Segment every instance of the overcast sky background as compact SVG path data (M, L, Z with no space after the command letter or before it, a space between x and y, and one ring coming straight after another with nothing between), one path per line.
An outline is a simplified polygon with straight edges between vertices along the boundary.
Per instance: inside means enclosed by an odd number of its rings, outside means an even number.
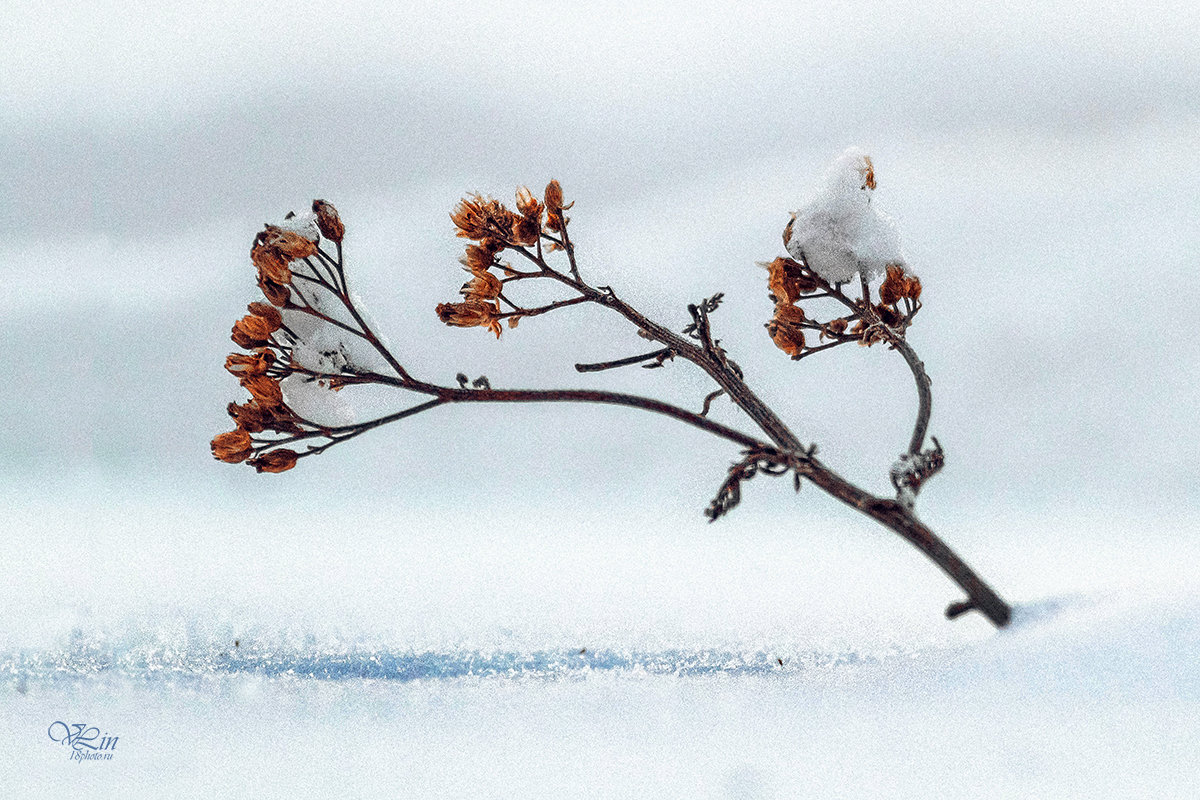
M908 439L916 400L902 360L880 349L846 348L793 365L761 329L771 312L759 261L783 253L779 233L836 153L854 143L874 155L880 205L897 217L927 305L909 335L935 381L932 431L948 449L948 467L921 499L934 527L990 515L1095 518L1131 537L1144 518L1194 517L1199 496L1194 285L1200 264L1200 9L1193 3L1068 2L964 9L956 3L686 4L319 4L36 3L3 14L0 59L0 188L7 245L0 256L0 336L7 358L0 394L0 484L7 503L52 507L66 516L137 499L178 509L262 505L337 508L383 503L419 517L449 510L514 518L583 508L663 510L696 522L736 452L678 424L621 410L557 407L441 409L339 447L279 477L213 462L208 439L229 426L223 407L242 393L222 368L230 326L255 294L247 249L260 225L321 196L337 205L347 225L349 277L412 372L446 383L460 370L505 387L582 386L644 392L697 408L709 387L687 364L580 377L573 362L621 357L645 347L617 318L584 308L529 321L497 342L482 330L445 329L432 314L462 283L448 212L464 192L478 190L508 199L516 185L559 179L575 205L572 228L584 274L679 328L688 302L724 290L715 328L754 386L833 467L883 493L887 468ZM749 491L742 525L843 514L811 491L799 500L765 480ZM742 422L726 405L713 412L724 422Z

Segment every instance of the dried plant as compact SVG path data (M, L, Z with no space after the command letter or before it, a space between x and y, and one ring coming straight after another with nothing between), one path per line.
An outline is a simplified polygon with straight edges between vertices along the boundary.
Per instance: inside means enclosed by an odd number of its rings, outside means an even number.
M931 408L930 380L905 335L921 307L921 283L897 255L891 223L869 206L876 179L870 158L851 150L836 165L823 200L793 216L783 234L790 255L764 263L773 313L765 328L777 347L796 361L851 343L869 347L879 344L902 355L913 375L920 405L908 449L890 469L895 498L877 497L847 481L819 460L816 445L805 445L747 385L742 372L713 334L710 318L722 302L719 294L687 307L693 322L678 333L644 315L607 286L593 286L581 276L562 187L552 180L539 200L524 186L516 191L515 210L481 194L465 197L450 214L458 236L468 240L461 263L468 274L457 301L438 304L435 315L448 326L484 328L496 337L526 319L589 302L609 309L658 346L647 352L602 363L575 364L577 372L588 373L634 365L652 368L678 358L694 363L716 383L698 412L644 396L586 389L526 390L493 388L485 377L471 380L460 372L453 387L424 381L402 364L370 326L347 282L343 252L344 226L332 204L315 200L310 213L267 226L255 239L250 255L267 302L254 302L232 329L233 342L249 352L230 355L225 366L251 395L247 402L228 405L236 429L213 438L213 456L228 463L246 463L260 472L280 472L370 430L451 403L577 402L614 404L669 416L740 446L741 452L705 513L714 522L739 504L742 483L758 475L790 475L797 492L805 480L899 534L931 559L965 591L968 599L949 605L947 617L976 608L998 627L1008 623L1011 609L915 515L914 504L922 485L943 466L942 446L924 449ZM411 393L418 401L401 411L364 422L322 420L313 398L335 398L344 387L370 384ZM759 430L753 436L708 418L711 402L723 395L736 405ZM518 304L520 284L531 280L557 285L567 294L563 299L529 308ZM874 294L871 282L883 276Z

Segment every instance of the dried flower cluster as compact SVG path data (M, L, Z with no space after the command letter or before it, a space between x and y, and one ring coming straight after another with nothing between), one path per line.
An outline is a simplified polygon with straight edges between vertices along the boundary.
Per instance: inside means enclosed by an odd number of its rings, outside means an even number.
M921 282L907 270L895 224L871 200L877 185L873 160L856 148L848 148L831 166L822 189L802 210L795 212L783 230L783 242L791 257L780 257L762 265L768 270L768 289L775 305L773 317L765 326L776 345L795 360L854 340L865 347L884 340L894 345L904 334L920 306ZM848 312L821 322L813 306L801 307L798 303L826 299L839 302ZM879 303L871 299L870 282L881 274L885 276L879 288ZM861 295L853 298L842 290L857 277Z
M247 352L229 354L225 367L251 395L247 401L227 407L236 429L217 435L210 444L215 459L230 463L247 463L260 472L284 472L302 459L374 427L442 403L461 399L461 393L491 389L485 377L453 389L415 380L368 327L355 298L348 291L341 257L345 228L335 208L324 200L313 200L311 214L291 215L280 224L267 224L254 238L250 255L264 299L250 303L247 314L234 324L230 339ZM506 282L550 277L573 282L546 263L543 252L566 251L572 274L578 275L568 234L562 188L552 180L540 201L526 188L517 189L515 212L494 199L476 194L463 199L451 215L460 236L471 240L461 261L470 278L461 288L462 302L438 304L435 312L442 321L452 326L485 328L499 336L503 319L515 328L518 320L584 301L578 297L527 309L514 304L503 294ZM312 385L337 392L347 385L384 384L435 397L432 401L362 424L329 425L312 420L289 402L289 391ZM381 374L349 351L344 339L365 344L386 362L393 374ZM535 264L536 270L519 270L497 259L505 250L521 253ZM310 441L302 452L284 445Z
M227 463L247 463L259 472L278 473L291 469L304 454L280 445L318 436L332 437L337 431L305 419L287 404L282 382L293 374L335 390L344 385L345 377L321 373L301 363L296 354L304 342L285 321L285 314L308 314L332 323L336 321L317 309L316 292L344 293L344 281L339 284L341 242L346 232L335 208L324 200L314 200L311 213L299 218L292 214L281 226L268 224L255 236L249 257L257 272L257 282L266 300L249 303L248 313L232 325L231 340L249 353L230 353L224 366L251 396L243 403L230 403L227 409L236 429L218 435L211 441L212 456ZM333 242L339 255L335 257L321 249L321 240Z
M768 263L759 262L768 270L769 297L774 304L774 314L765 327L777 347L796 360L815 352L853 341L866 346L904 334L920 307L921 282L899 265L890 265L879 288L879 303L872 302L869 285L864 278L861 282L861 298L853 298L844 292L841 284L829 284L820 274L803 263L787 257L778 257ZM850 312L823 322L811 316L799 303L821 299L840 301ZM806 338L806 332L817 339L818 345Z
M505 282L535 276L517 271L497 258L505 249L532 247L540 254L544 239L549 252L569 246L564 241L546 232L564 233L567 220L562 213L573 204L564 205L562 189L557 181L551 181L545 189L543 201L539 201L527 187L519 187L516 192L516 211L511 210L495 199L476 194L463 198L451 214L458 236L476 242L467 246L465 255L460 261L471 278L459 289L464 299L455 303L441 303L436 308L437 317L447 325L459 327L483 327L499 337L502 331L501 321L507 318L510 328L515 328L522 317L533 315L537 310L522 308L512 303L502 294ZM509 307L510 311L501 311L501 301ZM504 278L492 272L495 267Z

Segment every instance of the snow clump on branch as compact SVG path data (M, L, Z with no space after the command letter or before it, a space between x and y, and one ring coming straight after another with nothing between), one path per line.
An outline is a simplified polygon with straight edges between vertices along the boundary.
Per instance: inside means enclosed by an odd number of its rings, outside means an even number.
M813 199L793 216L784 233L786 249L798 261L805 264L833 284L848 282L859 272L868 281L882 274L889 265L906 265L895 223L871 203L876 180L871 159L858 148L850 147L844 151L827 171L823 187Z

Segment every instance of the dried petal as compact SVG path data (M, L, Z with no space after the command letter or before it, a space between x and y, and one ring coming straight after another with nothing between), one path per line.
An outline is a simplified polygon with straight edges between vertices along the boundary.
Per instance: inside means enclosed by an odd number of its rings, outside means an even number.
M285 448L280 448L271 451L247 462L255 468L257 472L282 473L294 467L299 456L295 451Z
M499 307L497 303L491 303L469 298L462 303L441 303L436 308L436 312L440 320L447 325L459 327L472 327L477 326L486 328L494 333L498 339L502 330L498 319Z
M240 428L233 431L219 434L211 441L211 448L214 458L229 463L239 463L245 460L251 455L253 444L248 432Z
M271 378L264 375L247 375L241 379L241 385L249 391L254 400L261 406L265 408L273 408L283 404L282 391L278 382Z
M313 200L312 209L316 216L316 223L322 236L339 244L343 240L345 229L336 209L333 205L323 200Z
M875 190L876 184L872 161L869 155L862 155L862 161L866 164L858 169L863 178L862 189Z
M250 355L238 354L232 354L227 357L225 367L230 373L236 376L253 375L260 375L265 373L275 361L275 353L268 348L260 348Z
M252 302L247 307L251 314L262 318L266 321L272 332L278 330L282 325L282 316L280 311L272 305L259 302Z
M476 194L462 199L451 214L451 218L458 230L458 236L503 247L512 244L512 228L517 215L492 198Z
M271 335L275 329L271 327L269 322L265 318L255 315L247 315L236 322L232 328L231 339L242 348L253 349L265 346L269 343Z
M484 300L494 300L498 298L503 287L499 278L487 271L475 271L471 280L461 288L461 293L469 299Z

